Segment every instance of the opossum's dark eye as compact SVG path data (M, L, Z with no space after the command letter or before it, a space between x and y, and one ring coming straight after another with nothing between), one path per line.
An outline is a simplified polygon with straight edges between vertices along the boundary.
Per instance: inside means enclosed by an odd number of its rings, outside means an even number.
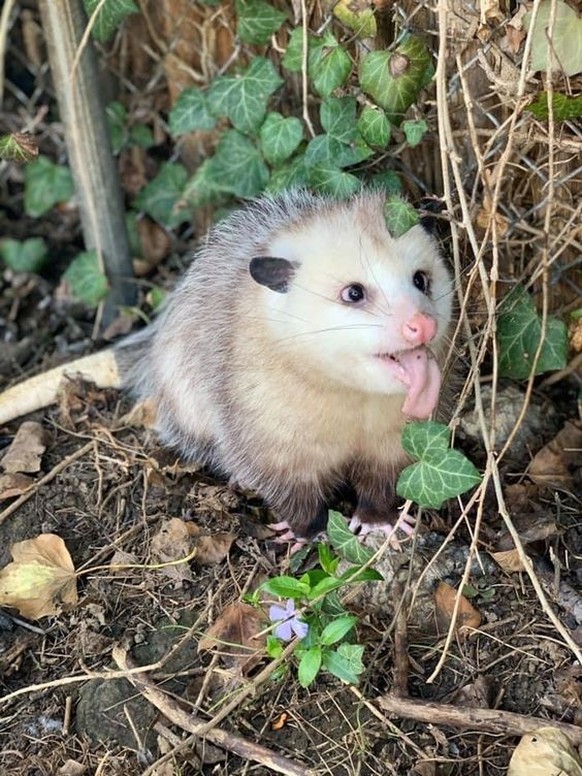
M424 294L429 296L430 290L430 279L427 273L423 271L416 271L413 276L413 282L414 286Z
M349 304L354 304L360 302L366 298L366 292L364 286L358 283L354 283L342 289L340 296L342 301Z

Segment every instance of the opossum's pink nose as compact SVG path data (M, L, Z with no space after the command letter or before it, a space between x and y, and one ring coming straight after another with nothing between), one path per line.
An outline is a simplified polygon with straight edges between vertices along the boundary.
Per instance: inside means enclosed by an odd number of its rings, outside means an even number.
M434 318L425 314L417 313L404 323L402 327L402 334L407 343L414 345L424 345L431 341L434 337L436 333L436 322Z

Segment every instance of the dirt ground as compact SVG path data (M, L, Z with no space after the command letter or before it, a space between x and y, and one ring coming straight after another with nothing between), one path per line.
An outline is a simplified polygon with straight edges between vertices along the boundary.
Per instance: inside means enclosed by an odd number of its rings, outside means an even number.
M215 727L224 736L220 741L191 739L119 675L126 651L133 664L152 666L146 675L175 706L208 721L242 689L252 687L267 663L260 657L245 665L224 649L200 649L202 639L225 611L262 580L285 569L288 559L263 526L268 516L258 499L233 491L194 466L185 467L157 443L153 433L127 420L131 402L118 392L72 382L59 407L32 415L48 433L40 471L23 497L4 499L0 516L0 565L10 562L10 545L45 532L63 538L78 573L79 603L33 623L7 610L0 619L2 703L1 753L2 773L26 776L77 773L121 774L270 773L269 756L283 756L301 764L299 773L362 774L502 774L518 733L502 719L496 733L468 716L460 726L447 725L446 706L460 711L487 708L578 725L582 669L545 613L525 573L505 573L488 551L512 547L492 499L487 499L463 600L480 618L467 636L459 633L446 645L447 607L437 592L440 584L460 585L472 540L472 521L455 526L456 508L424 515L416 543L404 542L401 552L389 549L379 567L387 581L352 597L349 606L362 617L357 641L365 646L365 673L357 690L324 673L309 690L300 689L293 672L283 672L257 684ZM532 445L539 450L575 411L574 382L570 391L537 390L529 433L503 472L512 488L513 514L544 591L568 632L579 644L581 535L578 502L573 494L540 487L520 476ZM45 369L88 345L91 318L58 301L52 281L4 272L0 317L6 329L2 375L7 383L29 369ZM160 566L160 532L168 531L172 517L181 519L196 535L211 536L211 551L201 564L196 557L178 573ZM426 717L422 722L383 711L380 699L388 693L415 698ZM434 725L430 700L443 705L445 719ZM23 421L16 421L3 428L7 445ZM444 663L433 682L426 682L443 656ZM480 454L467 437L465 445L476 458ZM241 741L254 751L245 757Z

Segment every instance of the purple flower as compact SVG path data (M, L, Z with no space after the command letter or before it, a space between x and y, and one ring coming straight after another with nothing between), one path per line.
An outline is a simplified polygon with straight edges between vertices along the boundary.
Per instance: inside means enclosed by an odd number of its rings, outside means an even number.
M283 641L290 641L294 634L298 639L303 639L307 635L309 626L295 615L295 603L292 599L288 599L284 607L276 604L270 606L269 611L269 617L271 622L275 622L280 621L274 630L274 634Z

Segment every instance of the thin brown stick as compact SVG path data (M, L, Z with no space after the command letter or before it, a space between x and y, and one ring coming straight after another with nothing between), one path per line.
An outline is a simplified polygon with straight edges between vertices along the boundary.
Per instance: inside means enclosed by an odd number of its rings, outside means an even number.
M191 713L180 707L175 701L159 690L146 675L137 676L130 674L127 678L145 698L164 714L166 718L190 734L203 736L213 743L243 758L257 762L276 772L293 776L316 776L314 771L268 749L229 732L214 727L208 731L208 725ZM122 670L132 668L126 651L119 646L113 648L113 659Z
M554 727L564 732L575 746L582 744L582 727L532 716L525 716L511 712L489 709L479 709L427 702L398 697L392 694L388 694L375 699L382 709L399 717L435 725L441 725L475 730L503 736L519 736L534 732L542 727Z

